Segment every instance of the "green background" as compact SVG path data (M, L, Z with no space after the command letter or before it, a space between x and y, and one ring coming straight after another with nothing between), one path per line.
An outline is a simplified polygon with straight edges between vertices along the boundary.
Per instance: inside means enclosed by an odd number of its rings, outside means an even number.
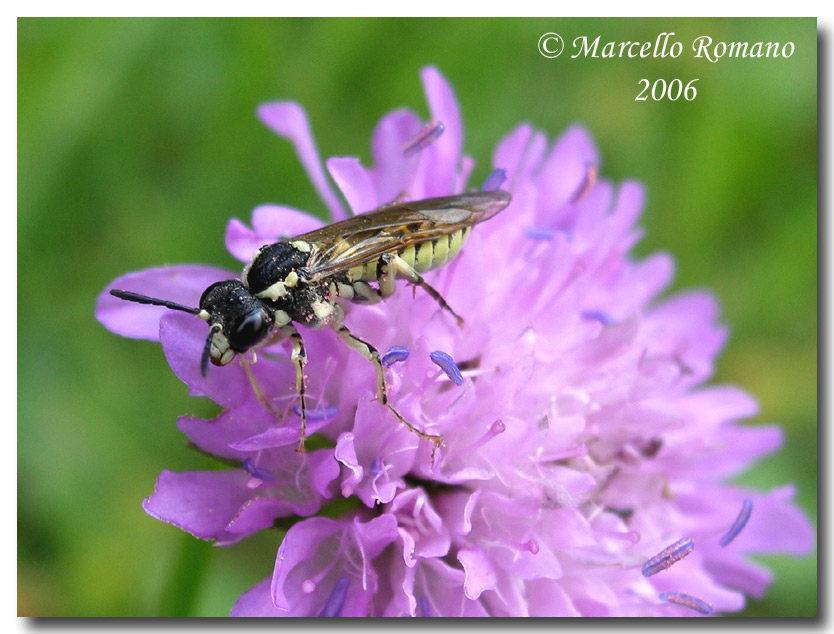
M187 447L174 422L183 413L213 415L213 405L189 396L170 371L158 345L119 338L103 329L92 316L97 295L116 275L166 263L197 262L239 268L223 248L224 227L232 215L248 221L251 209L262 202L286 203L321 215L324 210L288 143L275 137L253 117L256 104L275 99L294 99L306 107L322 156L357 155L368 164L370 132L380 115L403 105L427 115L418 69L434 63L455 88L465 125L465 150L479 162L472 182L482 182L496 141L523 119L553 136L575 121L585 124L599 143L604 177L640 179L648 191L640 256L664 248L677 258L675 289L709 287L719 296L732 336L718 363L717 382L735 382L759 397L762 422L780 421L787 434L785 451L760 463L743 481L763 488L795 481L800 505L816 520L817 217L816 24L815 19L708 19L571 20L553 19L21 19L18 23L18 605L20 615L226 615L238 594L271 573L280 534L264 532L228 550L209 546L143 514L140 505L161 470L212 469L214 465ZM536 43L546 31L558 31L568 43L581 34L616 41L654 41L658 33L671 30L686 47L678 59L544 59ZM816 615L816 555L802 559L763 557L778 577L764 602L751 602L747 615ZM701 34L725 41L794 41L796 51L790 59L694 59L688 43ZM640 78L699 79L695 101L636 102Z

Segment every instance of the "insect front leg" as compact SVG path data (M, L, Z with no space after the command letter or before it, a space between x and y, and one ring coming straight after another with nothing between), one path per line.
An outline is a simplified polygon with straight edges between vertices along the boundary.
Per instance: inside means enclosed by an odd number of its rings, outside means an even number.
M432 442L434 446L432 452L432 464L437 449L443 442L443 436L428 434L418 429L406 420L388 401L387 391L384 379L384 372L379 353L375 347L352 334L345 325L341 324L335 327L336 331L349 347L356 351L373 364L376 372L377 386L377 397L380 403L395 415L399 422L420 438Z
M240 364L244 371L255 395L259 403L273 415L280 420L282 418L281 414L274 409L270 403L256 379L252 370L251 367L255 362L255 360L250 360L242 356L239 359Z
M420 274L402 258L395 254L385 254L380 258L379 291L382 298L387 298L395 292L396 288L395 281L397 277L402 278L426 291L441 307L449 312L456 320L459 327L463 329L464 321L448 304L438 291L428 284Z
M301 423L299 444L297 448L297 453L303 453L305 449L306 431L306 405L304 373L304 367L307 362L306 352L302 337L295 327L290 323L280 327L280 331L291 340L292 346L291 360L295 366L296 372L296 390L300 400L300 415Z

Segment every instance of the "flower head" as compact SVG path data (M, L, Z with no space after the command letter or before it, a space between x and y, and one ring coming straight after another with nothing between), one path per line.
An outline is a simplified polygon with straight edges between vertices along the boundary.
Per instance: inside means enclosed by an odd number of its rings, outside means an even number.
M464 329L426 293L401 290L382 304L347 308L347 326L381 351L390 402L416 427L445 439L439 451L404 427L377 401L374 368L330 331L301 329L307 352L307 431L323 439L308 453L296 453L300 423L294 371L286 341L259 351L257 362L199 371L207 324L187 314L101 296L96 315L110 329L126 336L159 339L174 372L197 394L211 398L225 409L214 421L183 417L178 426L198 448L241 465L225 471L161 474L144 510L201 538L229 545L286 517L294 521L279 547L273 575L241 596L231 613L238 616L693 615L739 611L748 596L762 596L770 574L747 556L757 552L806 553L814 539L808 522L792 504L791 486L761 493L726 482L782 442L778 426L743 426L739 421L756 413L756 401L737 387L706 384L726 336L714 297L702 291L661 298L672 277L672 259L662 252L637 261L629 252L638 239L643 190L636 182L614 185L600 177L600 157L589 134L575 126L551 144L543 133L523 123L498 143L486 189L509 188L513 201L501 214L474 228L458 259L426 278L466 321ZM330 158L325 166L354 215L406 196L414 200L465 192L474 162L461 154L463 136L459 110L450 87L434 68L422 71L432 124L405 109L383 116L372 137L373 168L347 157ZM293 102L262 105L257 114L268 127L291 140L334 221L348 215L326 177L303 110ZM251 227L232 219L225 238L229 252L246 264L260 246L320 227L321 223L300 211L268 204L253 211ZM194 306L205 286L235 274L208 267L175 266L127 275L111 285ZM319 516L320 509L341 498L354 498L358 507L337 519ZM259 397L246 373L250 371L262 393Z

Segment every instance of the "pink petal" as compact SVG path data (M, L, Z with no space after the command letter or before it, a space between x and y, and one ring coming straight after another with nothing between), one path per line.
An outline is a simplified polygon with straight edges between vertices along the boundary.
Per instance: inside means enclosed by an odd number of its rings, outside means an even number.
M340 435L335 448L334 457L337 461L343 464L347 469L341 485L343 494L346 497L353 494L364 476L364 469L360 466L355 451L354 436L351 432L347 432Z
M178 429L186 435L199 448L216 456L239 459L245 457L244 450L239 450L229 447L234 443L271 428L277 423L276 418L255 400L240 407L223 411L217 418L208 420L187 416L181 417L177 423Z
M754 508L747 525L733 543L749 552L789 554L795 556L806 556L811 553L815 545L814 531L805 514L792 503L795 493L793 485L785 485L761 495L753 496Z
M494 589L497 582L497 576L490 560L481 549L465 548L458 551L457 558L463 567L465 575L464 586L465 595L469 599L478 599L484 591Z
M585 129L577 125L570 128L558 138L536 176L541 193L542 207L550 216L548 224L558 224L561 210L577 193L585 180L589 163L599 168L600 161L594 142Z
M507 170L507 181L512 184L517 171L521 164L533 131L529 124L524 123L518 126L500 141L494 153L493 163L493 167Z
M410 192L416 198L442 196L454 193L462 146L463 133L459 107L450 85L435 67L426 67L420 73L429 106L431 120L438 121L444 124L445 130L438 140L421 152L418 173L415 179L414 191Z
M265 245L272 244L280 240L288 240L298 235L312 231L322 226L322 222L309 214L292 208L278 205L260 205L253 210L252 217L252 228L247 227L244 223L234 218L228 223L225 236L225 244L227 249L232 255L243 263L248 264L253 259L256 252Z
M288 610L292 609L292 604L288 598L286 584L290 575L296 566L310 560L311 553L315 551L323 540L342 531L344 524L324 517L313 517L296 524L291 527L282 541L277 554L275 568L271 583L271 591L272 601L275 607L282 610ZM300 591L296 583L292 590L292 594L297 595Z
M409 188L409 182L412 175L414 159L406 159L403 155L403 146L421 131L421 121L414 113L406 109L400 109L387 114L380 121L374 131L372 139L372 148L374 167L371 173L377 196L377 203L383 203L392 201Z
M773 578L773 573L767 568L752 561L746 560L731 552L723 552L720 558L715 558L706 563L706 567L710 574L720 581L722 585L737 589L755 598L761 599L764 595Z
M273 526L276 519L293 515L307 516L316 512L321 505L319 500L311 498L301 501L282 500L269 497L255 497L243 504L233 519L228 523L227 530L229 535L242 538ZM284 485L291 488L294 482L288 481Z
M304 211L281 205L264 204L255 208L252 213L252 225L255 232L260 239L265 240L265 244L273 243L282 240L286 240L304 233L313 231L323 226L322 220Z
M546 579L530 582L528 595L530 616L535 617L550 617L554 616L567 617L577 617L582 615L575 608L562 583Z
M262 104L257 110L257 116L266 125L277 134L290 140L294 145L300 161L307 171L316 190L330 210L332 219L336 221L344 219L346 215L340 202L328 183L305 111L300 105L294 102L274 102Z
M347 201L354 215L375 209L379 204L371 177L367 170L362 166L358 159L351 157L334 157L327 160L327 167L331 175Z
M273 617L304 616L306 615L297 615L285 610L278 609L273 605L270 593L271 578L266 578L242 594L237 600L230 613L230 617Z
M250 476L241 470L177 473L165 470L161 473L157 481L153 494L143 502L143 509L152 517L171 524L202 539L213 539L224 544L237 540L227 534L226 527L235 516L242 505L252 497L253 493L245 485Z
M255 253L263 244L257 234L238 219L232 218L227 225L225 236L225 245L227 249L235 258L244 263L248 263L252 260Z
M270 414L273 425L263 431L230 443L230 448L238 451L255 452L263 450L297 445L300 439L300 417L288 417L279 422L274 416ZM312 435L328 424L330 420L326 419L314 420L308 419L306 425L306 436ZM261 410L267 411L262 405Z
M414 595L417 599L418 606L425 605L428 609L428 616L436 616L453 617L460 616L481 617L488 616L482 601L470 599L464 591L465 585L465 573L458 568L450 566L441 559L429 559L420 561L420 574L414 588Z
M209 331L208 326L204 321L183 313L171 313L163 316L159 329L162 346L170 367L178 377L191 388L192 393L207 396L223 407L230 407L241 404L246 400L254 397L252 388L242 369L235 364L222 367L209 366L207 374L204 378L201 373L201 360L206 339Z

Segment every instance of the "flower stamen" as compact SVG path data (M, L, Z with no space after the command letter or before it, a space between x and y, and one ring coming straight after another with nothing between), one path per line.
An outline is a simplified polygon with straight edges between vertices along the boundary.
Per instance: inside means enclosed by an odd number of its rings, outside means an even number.
M525 236L534 240L545 241L553 240L554 237L558 235L562 235L566 242L570 243L573 239L573 233L568 230L555 227L550 227L539 225L529 225L524 227L523 231Z
M694 549L694 542L690 539L684 538L674 543L646 561L642 568L642 573L644 577L649 577L669 568L675 563L690 554Z
M443 351L438 350L430 353L430 358L447 376L452 382L459 386L463 384L464 379L459 368L451 356Z
M550 227L544 227L532 225L524 228L524 232L527 237L540 240L551 240L559 231L558 229Z
M586 197L593 187L597 180L598 176L598 169L596 165L589 163L586 166L586 173L582 183L576 193L571 200L571 204L576 204L582 201Z
M615 323L613 318L606 312L599 310L587 310L580 313L582 319L588 321L597 320L604 326L609 326Z
M506 170L501 168L495 169L489 174L482 187L482 191L497 191L506 180Z
M253 479L261 482L254 482L252 488L254 488L264 481L274 481L275 477L273 474L265 470L255 467L252 458L245 458L242 465L244 470L252 476L251 484Z
M745 499L743 502L742 508L734 522L728 531L720 538L719 542L722 547L725 547L734 540L746 525L751 515L753 507L753 502L749 499Z
M344 552L344 545L340 539L336 554L334 553L333 558L315 575L304 580L301 584L301 589L304 594L309 594L315 591L320 581L326 576L327 576L334 567L338 560L340 555Z
M347 577L341 577L336 583L321 613L321 617L336 617L340 615L350 584L350 579Z
M400 346L393 346L382 356L381 361L383 367L389 367L395 363L404 361L408 358L410 351L408 347Z
M492 424L485 434L480 438L470 445L466 447L461 451L461 455L466 455L478 449L494 438L502 433L506 430L506 426L501 419L496 419Z
M676 593L664 592L659 595L659 598L664 601L689 608L702 614L710 614L713 610L712 605L701 599L685 593Z
M437 121L429 121L416 136L403 146L402 153L406 158L410 158L416 155L433 143L441 136L445 129L444 123Z
M306 409L305 411L306 417L308 421L321 421L330 419L334 417L338 414L339 410L336 406L324 406L322 407L318 407L314 409ZM301 415L301 411L300 406L296 405L292 407L295 414L300 417Z

